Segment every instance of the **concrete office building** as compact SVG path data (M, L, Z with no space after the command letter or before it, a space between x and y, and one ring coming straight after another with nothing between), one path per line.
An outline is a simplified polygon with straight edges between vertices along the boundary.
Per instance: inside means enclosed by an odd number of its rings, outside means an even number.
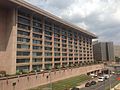
M119 57L120 59L120 45L114 45L114 53L115 57Z
M97 37L95 35L91 33L61 19L47 12L28 3L22 0L0 0L0 71L6 70L5 71L9 74L13 74L20 71L28 71L45 69L58 67L71 65L74 64L79 64L84 63L93 62L93 60L92 39Z
M113 61L114 59L114 49L113 42L95 42L93 45L93 50L94 60L100 62L98 61L102 62L100 61L104 62L109 61Z

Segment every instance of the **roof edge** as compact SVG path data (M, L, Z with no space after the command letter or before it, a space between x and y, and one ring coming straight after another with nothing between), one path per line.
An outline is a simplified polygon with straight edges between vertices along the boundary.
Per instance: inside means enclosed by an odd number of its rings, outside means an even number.
M11 2L19 5L31 10L36 12L37 13L41 14L50 18L61 23L66 25L77 30L79 30L79 31L89 35L93 37L91 38L96 38L98 37L94 34L84 29L80 28L80 27L73 24L58 17L42 9L27 2L23 0L8 0Z

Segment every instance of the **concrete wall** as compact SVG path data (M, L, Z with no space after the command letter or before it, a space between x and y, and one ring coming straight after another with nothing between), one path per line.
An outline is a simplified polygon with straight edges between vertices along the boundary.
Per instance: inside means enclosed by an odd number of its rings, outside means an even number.
M15 20L16 22L15 17L15 10L13 9L7 9L3 7L0 7L0 71L2 70L3 72L3 70L7 72L9 73L7 74L14 74L15 70L16 63L15 59L16 61L16 35L17 35Z
M30 75L28 76L29 75L22 77L23 76L18 77L14 77L10 79L0 80L0 90L23 90L39 86L40 85L48 84L50 82L50 78L47 79L46 77L50 74L48 73L43 73L41 74ZM52 82L60 80L67 78L74 77L72 76L77 76L82 74L86 74L87 73L95 70L99 70L103 68L103 66L101 63L100 65L96 65L83 67L71 69L61 70L59 71L55 71L51 73L51 80ZM17 83L16 84L14 87L13 83Z

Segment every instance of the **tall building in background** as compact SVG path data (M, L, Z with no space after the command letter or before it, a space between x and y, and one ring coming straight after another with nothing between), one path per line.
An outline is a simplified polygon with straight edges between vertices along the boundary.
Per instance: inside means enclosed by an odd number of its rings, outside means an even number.
M120 58L120 45L114 45L114 53L115 57L116 57Z
M100 61L104 62L109 61L113 61L114 59L114 49L113 42L95 42L93 45L93 50L94 60L100 62L98 61L102 62Z
M0 70L5 71L9 74L14 74L17 72L24 71L28 71L45 69L59 67L66 66L74 64L89 63L94 62L93 58L92 39L97 37L95 35L91 33L61 19L49 13L26 2L22 0L0 0Z

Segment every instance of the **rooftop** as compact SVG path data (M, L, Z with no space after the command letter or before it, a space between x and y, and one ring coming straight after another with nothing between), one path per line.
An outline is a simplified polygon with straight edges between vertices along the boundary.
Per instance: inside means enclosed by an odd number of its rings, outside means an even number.
M79 27L75 25L60 18L48 12L33 5L23 0L1 0L0 3L0 5L6 5L8 7L17 7L17 8L21 7L21 6L26 8L37 13L47 17L56 21L62 24L69 26L71 28L76 29L74 30L79 30L79 31L88 35L92 37L92 38L96 38L98 37L94 34L90 32Z

